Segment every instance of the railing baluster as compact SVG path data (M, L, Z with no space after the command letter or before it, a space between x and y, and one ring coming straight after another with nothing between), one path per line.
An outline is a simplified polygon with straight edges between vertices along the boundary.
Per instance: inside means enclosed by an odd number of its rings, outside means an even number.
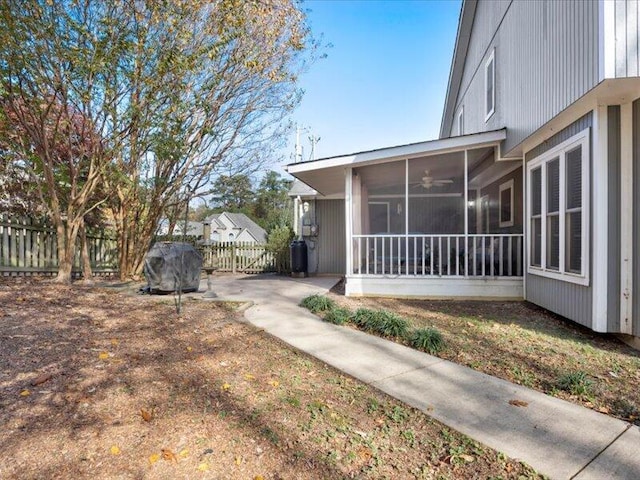
M508 266L509 276L512 276L513 272L512 271L513 264L512 259L513 259L512 242L513 237L509 237L508 246L508 254L509 262Z
M499 275L502 276L504 275L504 253L503 249L504 239L506 237L500 237L499 250L500 259L499 268Z
M442 238L440 235L438 238L438 246L439 244L438 253L438 258L439 262L438 267L438 273L441 277L442 273Z
M357 248L358 254L358 274L361 274L362 272L362 238L358 236L358 250Z
M517 270L516 274L519 276L522 276L522 237L518 236L520 237L517 237Z
M366 240L366 274L370 274L370 252L369 237L367 237Z

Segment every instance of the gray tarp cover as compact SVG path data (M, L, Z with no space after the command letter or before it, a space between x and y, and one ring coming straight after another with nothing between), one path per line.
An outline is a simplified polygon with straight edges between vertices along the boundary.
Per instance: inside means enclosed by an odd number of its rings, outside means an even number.
M176 291L180 288L181 273L182 271L182 292L189 292L198 290L202 265L202 256L191 244L174 242L163 242L154 244L145 257L144 273L151 293L170 293Z

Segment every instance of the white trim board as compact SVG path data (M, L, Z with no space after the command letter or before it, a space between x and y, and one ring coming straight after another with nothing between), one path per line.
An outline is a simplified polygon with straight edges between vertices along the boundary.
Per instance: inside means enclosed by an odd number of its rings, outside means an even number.
M621 275L620 282L620 333L633 334L632 316L633 292L633 215L634 211L633 198L633 137L632 133L633 113L632 103L627 103L620 106L621 118L621 126L620 130L621 140L620 158L621 162L620 195L621 204L620 221L620 237L621 241L620 250L620 271Z
M601 106L594 112L593 125L593 188L592 203L593 233L592 264L593 268L592 283L593 288L592 297L593 304L592 311L592 330L599 332L607 332L608 300L607 294L608 284L608 199L608 106Z
M520 300L523 298L522 277L489 279L468 279L463 277L451 278L425 278L400 275L384 276L368 276L346 275L345 296L392 296L396 298L411 298L444 299L456 298L493 300L498 299Z

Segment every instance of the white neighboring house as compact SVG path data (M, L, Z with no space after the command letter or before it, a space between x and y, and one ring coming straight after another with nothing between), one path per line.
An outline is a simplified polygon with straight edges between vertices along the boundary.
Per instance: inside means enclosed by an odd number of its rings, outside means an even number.
M196 237L201 238L203 235L203 222L189 221L187 223L187 235ZM168 219L161 219L158 226L157 233L159 235L168 235L169 223ZM175 226L173 232L173 236L178 236L183 234L184 221L178 221Z
M211 215L205 219L204 223L210 223L210 236L209 240L213 242L245 242L259 244L265 244L267 240L267 234L265 230L244 214L240 213L235 213L223 212L223 213Z

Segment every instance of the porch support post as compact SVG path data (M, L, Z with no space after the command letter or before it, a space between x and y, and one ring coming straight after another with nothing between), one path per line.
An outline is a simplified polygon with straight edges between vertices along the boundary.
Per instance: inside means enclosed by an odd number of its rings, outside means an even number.
M409 272L409 240L408 235L409 231L408 227L409 219L409 183L408 164L409 160L405 158L405 272L408 276Z
M468 277L469 261L468 262L469 251L469 247L468 238L469 234L468 221L468 151L466 148L464 151L464 224L465 246L465 266L464 264L465 277Z
M345 273L348 278L353 272L353 244L352 240L353 226L353 206L352 191L353 187L352 183L352 168L345 168L345 218L346 226L345 224L346 239L345 237L346 245L346 271Z

